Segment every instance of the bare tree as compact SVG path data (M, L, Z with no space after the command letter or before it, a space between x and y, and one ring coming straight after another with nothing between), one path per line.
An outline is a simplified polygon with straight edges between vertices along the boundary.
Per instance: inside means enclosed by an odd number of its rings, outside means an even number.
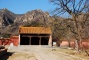
M81 36L86 22L87 20L87 16L86 16L89 10L89 0L49 0L57 6L54 11L54 12L56 15L65 14L65 13L70 15L70 17L69 18L65 20L67 23L68 20L72 22L68 23L67 24L67 25L70 29L72 33L73 33L76 40L75 41L75 46L76 44L75 49L78 50L79 46L79 44L77 43L81 42L82 38ZM82 19L80 21L79 16L80 16L83 15ZM69 24L72 23L72 25ZM84 16L85 16L85 17L84 18Z
M50 26L52 31L53 41L57 41L57 46L60 46L61 41L64 36L65 38L66 32L65 34L66 30L66 26L63 22L63 20L62 22L63 18L55 16L52 16L53 19L50 20L53 22L49 23L52 25Z

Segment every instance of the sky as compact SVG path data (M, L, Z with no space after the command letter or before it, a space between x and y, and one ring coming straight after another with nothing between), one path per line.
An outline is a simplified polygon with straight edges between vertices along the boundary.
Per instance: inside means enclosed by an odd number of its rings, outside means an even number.
M29 11L37 9L41 9L43 11L48 11L49 12L53 10L54 9L54 5L49 2L49 0L0 0L0 9L6 8L11 11L17 14L23 14Z

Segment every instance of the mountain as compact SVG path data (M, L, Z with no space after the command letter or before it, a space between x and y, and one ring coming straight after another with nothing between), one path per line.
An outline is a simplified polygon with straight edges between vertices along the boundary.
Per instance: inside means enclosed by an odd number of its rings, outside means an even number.
M18 22L16 23L20 22L18 23L24 23L29 22L29 23L33 21L35 21L40 22L38 21L43 22L44 20L48 21L49 17L49 13L48 12L44 12L41 10L32 10L34 11L30 11L25 14L21 15L18 15L14 21L15 23Z
M19 25L20 26L25 26L31 24L32 22L34 26L35 23L39 23L43 25L45 24L46 25L49 21L50 16L48 12L43 12L42 10L38 10L28 11L27 13L23 14L16 14L8 10L9 9L3 8L5 9L0 9L0 29L1 33L6 33L14 34L18 34ZM44 23L45 22L47 23ZM14 32L15 33L13 33L13 32Z
M66 22L62 20L65 20L67 18L63 18L58 16L50 16L48 12L44 12L41 10L36 10L28 11L27 13L23 14L16 14L12 12L7 9L0 9L0 32L1 34L5 33L14 35L18 35L19 33L18 28L19 30L19 26L42 26L47 27L51 26L51 28L59 29L63 30L64 27L65 29L67 25L66 25L67 21L69 25L69 22L72 26L73 25L71 21L69 20L66 21ZM88 38L89 34L89 31L88 33L89 29L89 21L87 21L85 25L84 32L85 33L86 33L85 37L86 35ZM80 23L82 19L81 18L83 16L80 16L80 20L79 19ZM58 32L60 31L58 30L56 31ZM58 34L57 32L58 35L62 33L60 33ZM57 30L53 30L55 31Z
M5 8L4 9L0 9L0 28L5 27L11 24L13 24L16 16L15 14Z

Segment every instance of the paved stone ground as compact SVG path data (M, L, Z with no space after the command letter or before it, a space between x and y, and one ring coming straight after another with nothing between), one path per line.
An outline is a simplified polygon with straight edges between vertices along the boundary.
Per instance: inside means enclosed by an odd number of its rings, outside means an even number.
M57 47L53 48L48 46L20 46L18 47L14 47L8 50L8 52L13 52L13 54L9 56L7 60L84 60L84 59L72 56L68 55L65 54L58 51L58 49L61 49ZM2 59L0 58L0 60L4 60Z

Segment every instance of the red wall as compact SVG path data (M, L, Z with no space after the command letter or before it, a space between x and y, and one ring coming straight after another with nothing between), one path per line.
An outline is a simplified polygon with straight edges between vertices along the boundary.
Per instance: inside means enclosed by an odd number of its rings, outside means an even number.
M82 48L85 49L89 49L89 39L85 40L82 40ZM68 42L69 41L62 41L60 45L60 46L64 47L69 45ZM75 42L74 41L70 41L70 46L73 48L75 48ZM79 43L79 49L81 47Z
M82 44L84 49L89 49L89 39L87 40L83 40Z
M9 45L11 44L9 43L13 43L15 45L13 46L18 46L19 40L19 36L12 36L8 39L5 39L5 40L4 44ZM82 40L82 43L83 49L89 49L89 39L85 40ZM68 41L65 40L61 42L60 45L61 46L68 46ZM73 39L71 42L70 40L70 46L73 48L75 48L75 43ZM0 38L0 45L2 45L1 40ZM57 43L58 43L58 42L57 41Z
M11 42L12 44L13 42L14 46L18 46L19 38L18 36L12 36L9 38L4 38L4 44L6 45L10 45ZM0 38L0 45L2 45L2 42Z
M19 36L13 36L10 38L12 43L16 46L18 46L19 40Z

